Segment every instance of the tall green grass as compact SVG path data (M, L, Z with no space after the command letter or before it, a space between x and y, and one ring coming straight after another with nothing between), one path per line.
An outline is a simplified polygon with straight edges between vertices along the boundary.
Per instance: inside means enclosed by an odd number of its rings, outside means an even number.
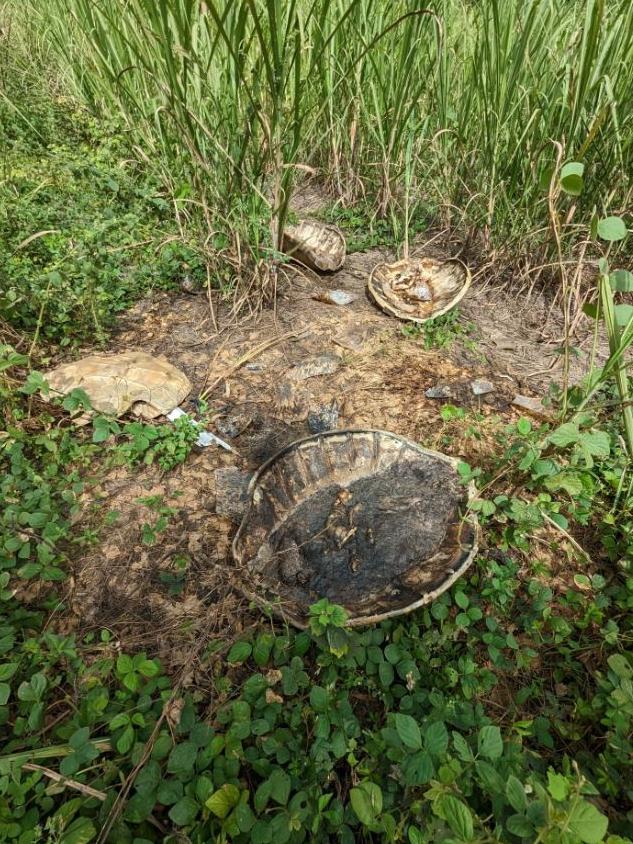
M446 223L484 229L492 245L526 249L547 237L548 205L538 181L555 160L554 141L563 145L565 157L586 163L586 191L571 213L572 223L587 219L593 207L625 211L632 193L628 178L633 166L633 4L626 0L428 0L424 8L405 0L100 0L53 0L32 10L33 23L54 48L77 90L93 107L124 119L145 161L159 169L182 214L197 207L206 216L212 243L226 254L250 255L255 264L275 251L296 181L304 167L314 168L345 203L364 195L378 213L402 220L404 197L440 214Z

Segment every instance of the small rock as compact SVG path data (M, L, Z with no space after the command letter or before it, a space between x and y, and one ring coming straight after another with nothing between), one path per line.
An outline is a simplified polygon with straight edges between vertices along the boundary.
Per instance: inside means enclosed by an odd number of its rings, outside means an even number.
M280 412L284 419L294 421L305 420L310 408L310 394L302 387L288 379L284 379L277 384L274 393L276 404Z
M472 391L475 396L479 396L488 394L495 391L495 387L490 381L477 379L472 381L470 386Z
M307 360L297 365L290 370L288 374L291 379L302 381L314 377L325 375L330 375L336 373L341 364L341 358L333 354L324 354Z
M353 352L358 353L363 351L367 343L371 338L373 332L368 327L361 327L353 326L345 329L333 338L334 343Z
M336 429L338 425L339 415L339 410L335 403L329 406L322 406L308 412L308 426L311 433L316 434Z
M182 280L180 286L182 291L189 294L194 294L198 292L198 288L196 284L193 279L189 275L185 275Z
M512 401L512 405L522 410L536 418L545 421L552 421L553 416L550 408L545 407L540 399L536 398L528 397L521 395L516 395Z
M318 301L328 304L343 306L349 304L356 299L356 296L346 291L340 289L330 290L326 289L318 292L313 298Z
M254 372L259 372L263 371L266 367L263 363L255 362L251 362L246 364L244 368L249 371Z
M425 397L433 399L448 399L453 397L453 393L450 385L437 385L430 388L425 391Z
M229 415L228 416L217 418L214 423L217 430L220 435L229 439L233 439L239 436L248 426L250 419L241 416Z
M248 505L248 486L252 475L235 467L217 468L214 473L216 490L216 514L227 517L236 522L241 521Z

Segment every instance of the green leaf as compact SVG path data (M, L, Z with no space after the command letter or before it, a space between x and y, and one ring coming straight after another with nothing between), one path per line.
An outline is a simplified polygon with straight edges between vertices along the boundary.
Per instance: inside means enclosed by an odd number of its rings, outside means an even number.
M171 820L177 825L182 827L190 825L195 819L198 813L199 808L197 803L194 799L185 796L172 806L168 813Z
M124 810L124 819L133 823L141 823L147 819L151 814L157 801L157 796L155 790L144 790L133 795L127 803Z
M125 654L121 654L117 659L116 666L117 673L123 675L129 673L133 671L133 662L131 657Z
M362 783L357 787L351 789L350 793L350 797L352 808L361 823L366 826L371 827L376 821L382 810L383 803L382 792L379 786L371 782L366 781Z
M36 702L40 700L45 690L47 683L45 676L41 673L37 673L27 682L20 683L17 694L19 699L26 702Z
M579 445L590 454L595 457L604 458L609 457L611 445L610 435L605 431L596 430L583 432L580 436L579 441Z
M156 661L147 659L143 659L137 667L137 669L143 676L147 678L151 678L157 676L160 670L158 665Z
M387 688L394 682L394 671L393 666L388 662L384 661L379 663L378 668L378 673L381 684Z
M508 778L505 791L508 801L514 810L519 813L524 812L527 807L527 800L524 788L519 779L515 775L510 775Z
M530 820L525 816L521 814L514 814L507 819L506 823L506 827L510 833L521 838L527 838L531 840L534 832L534 828Z
M503 743L500 730L498 726L485 726L480 729L478 736L478 753L483 756L489 759L496 759L500 758L503 752Z
M467 742L461 734L455 731L452 733L454 748L461 760L467 762L472 761L474 757L471 749Z
M606 659L610 669L621 679L633 678L633 667L624 655L620 654L613 654Z
M259 819L254 825L250 833L250 840L251 844L269 844L272 840L272 829L270 823Z
M419 726L415 719L411 716L406 714L399 713L394 716L396 730L400 738L406 747L416 750L422 749L422 740Z
M482 760L476 760L475 767L479 778L485 789L493 794L504 794L505 784L504 780L494 766L489 763Z
M252 652L252 645L248 642L242 641L240 642L236 642L229 651L227 659L230 664L240 664L246 661L250 656Z
M568 162L561 168L560 179L562 189L568 194L574 196L579 196L583 188L583 184L584 164L577 162Z
M623 220L617 216L610 216L599 220L597 230L598 236L602 239L611 242L619 241L625 238L627 234L627 229Z
M451 795L445 795L440 798L439 805L441 815L448 824L452 831L464 841L472 841L474 831L472 814L469 808L461 801Z
M626 327L633 317L633 305L625 304L621 304L614 305L614 312L617 325L621 327L621 328Z
M198 752L198 748L192 742L186 741L174 747L171 752L167 764L167 769L169 773L182 774L192 772L195 764Z
M73 749L77 750L81 748L88 742L89 738L89 727L82 727L75 731L71 736L69 740L69 744Z
M166 806L175 804L183 795L184 785L179 779L171 778L162 781L157 790L157 801Z
M286 805L290 794L291 782L290 776L280 769L275 769L268 779L270 790L270 795L275 801L281 805Z
M323 688L319 686L314 686L310 693L310 704L313 710L318 713L322 713L328 710L329 697L327 691Z
M271 791L270 782L267 780L260 784L255 793L254 802L254 807L257 814L261 814L266 807L270 798Z
M539 173L539 187L543 192L548 193L550 188L551 181L554 173L554 168L551 166L547 166Z
M4 706L7 702L9 698L11 690L9 684L0 681L0 706Z
M225 818L236 805L239 801L240 793L238 788L234 784L225 783L222 787L214 792L204 805L219 818Z
M257 638L252 652L253 658L257 666L262 667L268 663L271 651L274 644L274 636L270 633L262 633Z
M607 831L608 823L606 816L601 813L592 803L581 799L572 805L568 817L568 826L571 832L575 833L583 844L599 844L603 839Z
M527 418L523 417L517 421L516 425L517 431L520 435L525 437L529 434L532 429L532 424Z
M582 480L577 473L561 472L557 474L544 479L544 485L548 490L555 491L563 490L572 498L581 494L583 490L583 485Z
M429 753L436 755L441 755L446 752L448 745L448 733L443 721L431 723L425 731L425 746Z
M94 825L90 819L84 817L80 817L73 821L64 831L59 839L60 844L88 844L96 835L97 831Z
M121 735L117 740L116 745L117 750L122 754L126 754L131 748L134 742L135 735L133 727L127 726L123 731Z
M633 273L623 269L619 269L612 272L609 278L612 289L618 292L633 292Z
M422 833L417 827L410 826L408 829L408 836L409 844L424 844L425 839Z
M559 802L565 801L569 793L569 783L563 775L557 773L550 768L548 771L548 790L553 799Z
M249 833L256 821L256 819L248 803L240 802L235 809L235 817L241 833Z
M550 434L547 439L551 444L561 448L574 444L579 441L580 432L577 424L570 422L561 425Z
M425 751L418 751L418 752L408 755L402 765L402 771L405 784L417 786L425 784L431 780L434 775L435 771L431 757L429 753Z

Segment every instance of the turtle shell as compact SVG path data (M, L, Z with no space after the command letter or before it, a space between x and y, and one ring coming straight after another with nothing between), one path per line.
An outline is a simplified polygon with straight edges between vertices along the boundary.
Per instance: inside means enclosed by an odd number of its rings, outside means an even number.
M247 597L274 611L297 626L306 627L309 607L323 596L347 609L350 625L359 626L411 611L427 603L447 589L469 566L476 552L477 522L466 506L475 489L464 489L453 458L424 448L395 434L370 429L325 432L290 444L262 466L250 483L248 508L233 544L238 584Z
M295 225L289 225L284 230L282 247L284 252L298 262L316 271L323 272L333 272L341 268L344 262L346 254L346 244L345 239L341 231L337 226L313 220L305 220Z
M368 281L368 294L379 307L387 313L400 319L420 323L424 322L444 314L456 306L471 285L471 275L469 269L460 261L456 259L440 261L430 257L403 259L392 264L383 263L376 265L372 271Z

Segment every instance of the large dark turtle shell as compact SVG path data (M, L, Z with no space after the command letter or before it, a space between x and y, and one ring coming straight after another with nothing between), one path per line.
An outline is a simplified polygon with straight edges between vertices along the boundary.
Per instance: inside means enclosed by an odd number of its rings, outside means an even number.
M309 607L323 596L347 609L350 625L367 624L417 609L443 592L468 568L476 551L477 523L467 504L475 489L464 489L453 458L421 447L395 434L368 429L325 432L290 444L261 467L249 486L249 506L233 543L238 583L243 592L263 606L269 606L298 627L306 626Z
M368 280L367 289L370 298L385 312L400 319L420 323L440 316L453 309L466 293L471 283L471 273L467 266L457 259L442 261L425 257L404 259L391 264L381 263L374 267Z

